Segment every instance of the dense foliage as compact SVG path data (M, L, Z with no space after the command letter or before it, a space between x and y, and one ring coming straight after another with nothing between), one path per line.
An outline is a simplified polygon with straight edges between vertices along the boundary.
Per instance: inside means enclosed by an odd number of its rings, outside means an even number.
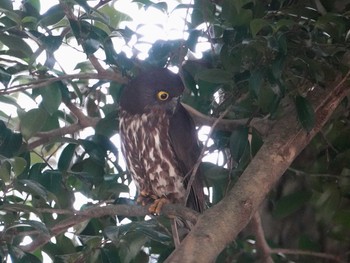
M285 109L291 105L295 106L300 124L307 131L311 131L317 124L309 93L316 88L329 87L344 77L350 68L350 1L301 0L222 0L218 1L196 0L186 3L153 2L148 0L136 0L139 9L151 9L170 17L181 11L184 17L184 39L163 39L149 44L139 30L143 25L133 27L125 26L125 21L136 19L117 10L118 1L61 0L42 13L40 0L26 0L18 7L10 0L0 0L0 6L0 223L0 257L3 262L10 259L14 262L41 262L45 253L55 262L137 262L162 261L175 249L169 221L166 216L144 218L139 210L135 210L133 198L128 198L130 178L126 171L116 142L118 137L118 96L125 83L143 69L168 66L179 67L187 89L182 101L191 107L198 126L208 124L195 109L205 115L226 120L243 120L243 124L231 129L218 124L211 133L212 144L206 145L205 153L219 153L220 162L203 162L204 177L211 194L210 207L222 200L254 157L268 133L258 125L250 125L253 120L273 123L284 117ZM273 259L278 262L319 260L349 260L350 238L350 123L348 98L344 99L328 122L298 157L266 199L260 212L266 240L274 248ZM255 244L256 233L246 230L219 255L216 262L255 262L260 253ZM103 208L112 203L122 205L117 216L93 208ZM88 198L78 212L73 207L78 196L77 192ZM140 60L141 50L136 47L146 44L150 48L146 60ZM57 62L69 60L72 70ZM198 47L206 46L199 56ZM166 30L166 25L159 23L158 27ZM75 60L83 54L85 61Z

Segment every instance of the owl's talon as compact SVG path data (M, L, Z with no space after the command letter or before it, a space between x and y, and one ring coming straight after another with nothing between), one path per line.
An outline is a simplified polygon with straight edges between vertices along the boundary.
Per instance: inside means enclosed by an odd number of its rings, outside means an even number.
M159 199L154 200L153 204L151 204L151 205L148 210L149 210L150 213L153 214L159 215L163 206L166 204L170 203L171 202L167 199L163 197L161 198L157 198Z
M140 191L139 195L136 200L136 203L141 204L143 206L147 206L145 205L151 204L156 200L159 198L159 197L144 190Z

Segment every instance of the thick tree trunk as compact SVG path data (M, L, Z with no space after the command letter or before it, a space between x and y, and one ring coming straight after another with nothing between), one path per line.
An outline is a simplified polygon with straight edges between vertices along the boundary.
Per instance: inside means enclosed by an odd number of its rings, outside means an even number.
M224 249L226 245L233 241L239 232L246 226L269 192L297 156L321 129L349 90L346 82L349 78L350 72L341 80L339 79L328 87L323 89L319 88L315 88L309 95L316 114L316 123L314 128L308 133L299 125L295 109L291 109L287 114L278 121L272 129L261 148L235 185L223 200L213 207L204 212L199 218L197 223L194 228L175 251L170 255L166 262L179 262L183 263L190 262L214 262L218 254Z

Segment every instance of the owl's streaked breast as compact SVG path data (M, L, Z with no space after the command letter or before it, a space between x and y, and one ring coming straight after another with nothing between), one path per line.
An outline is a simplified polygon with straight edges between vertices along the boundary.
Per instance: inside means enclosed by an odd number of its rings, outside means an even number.
M136 185L139 191L145 191L153 194L159 197L165 196L173 202L180 202L184 201L185 191L183 184L183 177L178 166L177 160L172 148L168 132L169 126L169 118L164 111L152 111L142 114L136 114L132 115L125 111L120 110L120 133L123 153L126 160L127 166Z

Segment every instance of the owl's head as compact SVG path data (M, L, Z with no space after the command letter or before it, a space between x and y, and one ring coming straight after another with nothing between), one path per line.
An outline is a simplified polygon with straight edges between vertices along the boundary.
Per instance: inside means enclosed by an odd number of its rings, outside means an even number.
M124 110L132 114L141 114L153 109L162 109L168 112L173 112L178 104L179 98L185 88L179 76L166 69L158 69L141 73L126 86L123 91L120 98L120 107Z

